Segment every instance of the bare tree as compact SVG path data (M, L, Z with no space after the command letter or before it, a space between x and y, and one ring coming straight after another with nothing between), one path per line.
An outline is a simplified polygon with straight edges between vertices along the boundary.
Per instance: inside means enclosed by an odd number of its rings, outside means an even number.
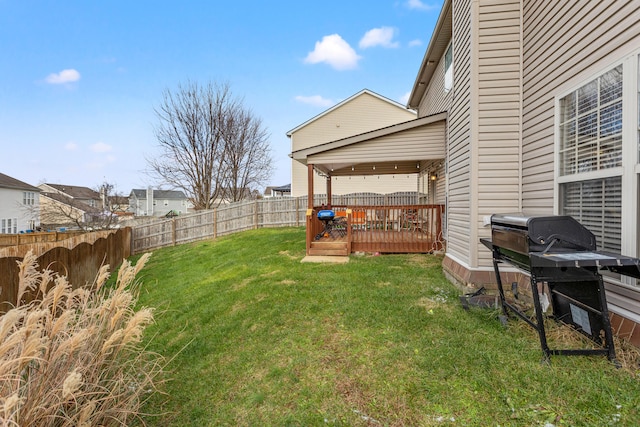
M253 115L251 111L244 109L239 109L230 120L227 127L228 133L225 138L229 143L226 148L224 167L225 173L222 184L225 198L230 201L239 201L251 196L253 190L265 183L270 178L271 170L271 158L267 132L262 126L261 120Z
M228 84L209 83L204 86L189 81L186 85L179 85L177 91L164 90L162 104L155 110L159 123L155 130L161 151L159 157L147 159L150 175L162 185L183 190L191 200L196 209L210 209L226 198L239 201L238 194L250 194L252 188L263 184L271 173L271 160L267 136L260 120L244 107L242 101L233 96Z

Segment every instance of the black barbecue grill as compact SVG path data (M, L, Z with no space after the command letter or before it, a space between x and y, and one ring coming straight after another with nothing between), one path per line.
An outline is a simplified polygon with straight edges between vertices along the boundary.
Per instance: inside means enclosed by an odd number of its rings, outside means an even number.
M502 308L505 319L511 311L538 331L541 346L547 359L552 355L577 355L606 354L610 360L615 361L615 353L601 270L606 270L640 279L640 260L609 252L597 251L595 235L570 216L525 216L521 214L491 216L491 239L479 240L492 251L494 268ZM546 339L543 313L539 292L544 291L537 286L546 284L555 319L572 326L597 344L599 348L587 349L549 349ZM530 273L532 294L536 320L530 318L515 305L506 300L500 275L499 266L503 261ZM512 285L517 292L517 284Z

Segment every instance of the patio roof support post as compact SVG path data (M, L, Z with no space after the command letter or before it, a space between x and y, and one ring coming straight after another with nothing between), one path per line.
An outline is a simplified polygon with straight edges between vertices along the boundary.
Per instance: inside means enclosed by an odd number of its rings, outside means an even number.
M332 198L331 181L331 176L327 176L326 181L327 204L327 208L330 209L331 209Z
M312 164L308 164L308 209L313 209L314 205L314 165Z

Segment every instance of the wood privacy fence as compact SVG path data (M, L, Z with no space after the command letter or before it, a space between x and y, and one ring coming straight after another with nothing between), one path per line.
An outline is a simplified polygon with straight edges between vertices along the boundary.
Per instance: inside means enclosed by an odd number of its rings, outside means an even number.
M134 227L132 238L132 253L136 254L158 248L218 237L249 229L291 226L304 226L306 222L307 196L294 198L289 197L247 201L224 205L214 209L180 216ZM424 194L413 192L404 192L392 194L360 193L344 195L333 195L331 204L352 206L363 205L373 206L418 204L424 200ZM314 206L327 204L327 195L314 195Z
M105 264L110 265L111 272L125 259L131 255L131 228L125 228L115 231L107 231L88 233L61 242L49 243L38 243L0 249L0 282L1 286L0 301L0 313L4 313L16 304L18 286L19 270L17 262L23 259L24 255L31 249L37 257L37 262L41 269L46 268L66 276L74 287L79 287L93 282L100 267ZM34 297L34 295L26 295L26 301Z
M84 234L86 233L82 231L71 231L59 232L53 231L55 232L39 232L31 233L9 234L0 234L0 247L5 247L30 244L35 243L52 242L56 242L68 239L68 238Z

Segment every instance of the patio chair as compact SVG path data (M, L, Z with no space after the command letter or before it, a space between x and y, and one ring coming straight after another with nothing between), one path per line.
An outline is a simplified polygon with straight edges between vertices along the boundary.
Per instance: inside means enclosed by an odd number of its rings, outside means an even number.
M362 210L353 210L352 213L351 220L352 228L355 229L362 229L362 230L366 228L367 221L366 220L366 211Z

